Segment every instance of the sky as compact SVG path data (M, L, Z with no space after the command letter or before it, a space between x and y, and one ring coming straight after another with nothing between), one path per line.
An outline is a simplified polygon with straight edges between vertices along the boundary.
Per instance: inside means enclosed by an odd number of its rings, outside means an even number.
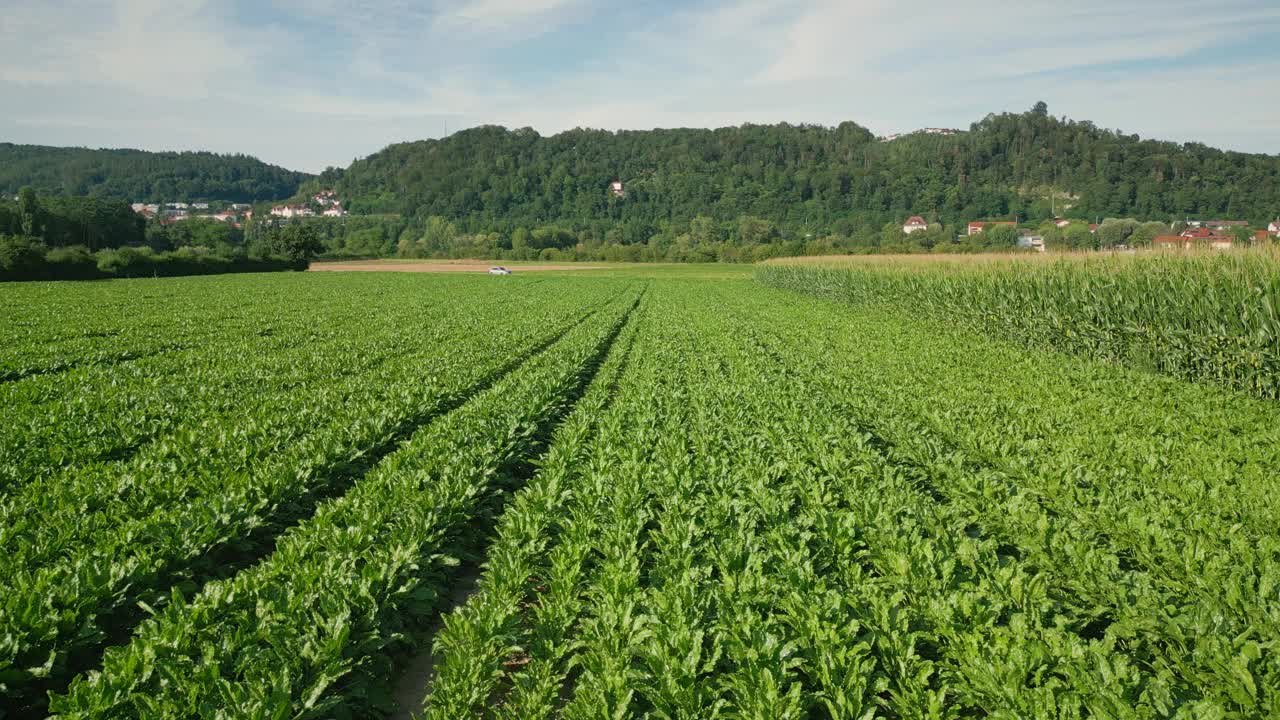
M990 112L1023 111L1042 99L1053 113L1156 139L1195 141L1234 150L1280 155L1280 3L1275 0L741 0L457 0L40 0L0 0L0 142L246 153L285 167L314 172L372 154L391 143L437 137L479 124L532 127L545 135L572 128L639 129L785 122L834 125L849 119L880 134L930 127L967 127Z

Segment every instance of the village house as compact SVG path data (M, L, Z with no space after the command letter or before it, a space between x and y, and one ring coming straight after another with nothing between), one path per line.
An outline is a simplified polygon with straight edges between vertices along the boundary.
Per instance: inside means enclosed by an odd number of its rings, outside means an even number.
M1046 252L1044 237L1039 235L1029 235L1021 235L1016 242L1017 247L1024 249L1032 250L1043 253Z
M281 217L288 219L298 217L312 217L315 213L310 208L304 205L281 205L275 206L271 209L271 215Z
M1163 236L1156 236L1152 241L1152 247L1156 249L1189 249L1195 240L1181 235L1165 235Z
M1070 221L1064 218L1055 218L1054 223L1057 228L1064 228L1070 225Z
M1010 221L996 221L992 222L984 221L975 221L968 224L967 236L972 236L982 233L987 226L1016 226L1016 222Z
M1197 227L1193 228L1189 228L1180 233L1181 236L1186 238L1201 239L1207 239L1217 235L1214 231L1206 227Z
M334 203L333 205L325 209L322 214L326 217L343 217L347 215L347 212L343 209L339 203Z
M1277 219L1276 221L1269 224L1267 229L1269 233L1273 235L1280 236L1280 219Z
M1193 230L1188 230L1178 235L1168 235L1155 237L1152 242L1153 248L1162 249L1189 249L1197 247L1206 247L1216 250L1224 250L1232 248L1235 240L1233 236L1215 233L1205 228L1201 228Z
M910 234L919 231L923 231L928 229L928 224L921 216L912 216L906 220L906 222L903 226L903 232L906 234Z
M618 180L616 180L610 183L610 189L613 195L617 197L625 197L625 191L623 183Z

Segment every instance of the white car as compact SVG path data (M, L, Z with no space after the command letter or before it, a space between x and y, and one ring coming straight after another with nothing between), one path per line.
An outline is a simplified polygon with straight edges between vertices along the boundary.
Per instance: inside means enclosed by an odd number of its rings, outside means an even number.
M493 275L508 275L512 274L511 270L501 266L495 266L488 269L488 274Z

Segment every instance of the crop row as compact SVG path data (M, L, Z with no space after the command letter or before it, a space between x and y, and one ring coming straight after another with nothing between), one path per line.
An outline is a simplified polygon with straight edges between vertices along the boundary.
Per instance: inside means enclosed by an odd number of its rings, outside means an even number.
M590 310L576 303L547 304L543 314L531 314L489 332L465 332L466 325L445 325L443 337L428 328L423 339L404 329L401 347L412 352L377 369L318 389L314 396L299 395L294 402L260 408L255 415L209 423L166 438L135 458L126 472L112 474L94 466L59 483L5 497L3 598L0 602L0 671L5 672L5 693L16 706L38 702L45 688L56 689L94 658L102 643L121 640L143 608L162 608L174 587L190 592L209 578L227 576L269 550L278 532L309 515L316 503L338 493L422 424L482 391L586 317ZM460 322L488 322L501 306L477 302L485 315L459 314ZM583 293L576 302L598 302L608 295Z
M123 323L138 323L159 340L170 341L171 317L190 317L203 336L200 342L181 340L184 348L127 361L91 365L63 373L43 375L0 385L0 401L11 407L9 421L0 431L0 493L13 484L65 471L86 463L125 459L156 438L180 429L210 427L219 415L243 415L246 408L282 402L347 375L355 375L391 357L415 354L419 343L443 344L454 334L487 321L491 315L457 301L448 286L418 292L409 302L382 309L353 288L338 298L312 290L288 304L249 285L245 294L265 301L257 318L229 320L220 313L223 296L190 289L166 312L124 314ZM117 352L122 330L102 331L92 338L99 352ZM487 294L476 299L485 309L517 301L516 292ZM132 298L150 285L116 287L119 294ZM120 313L113 312L100 319L104 326ZM531 294L535 302L542 298L536 287Z
M1277 713L1274 541L1226 524L1225 509L1181 507L1162 519L1152 518L1176 487L1176 476L1143 497L1157 471L1130 475L1140 433L1109 462L1106 453L1003 439L1022 418L1017 393L1058 393L1096 367L985 343L977 338L875 312L849 318L847 310L773 293L720 293L667 287L654 293L653 312L670 323L648 331L612 411L519 495L501 527L480 592L448 618L436 644L438 673L424 702L427 717L929 717L1163 717L1180 714L1259 718ZM1150 383L1209 414L1215 392L1135 373L1079 391L1093 402L1136 406L1135 413L1171 416L1171 407L1130 397L1125 385ZM1067 378L1059 385L984 365L999 353L1061 364ZM1261 442L1204 446L1236 460L1235 468L1277 467ZM1124 515L1111 501L1140 500L1138 518L1158 522L1147 537L1121 532ZM1092 493L1071 492L1051 478L1080 479L1078 462L1088 457ZM1198 461L1209 483L1226 482L1207 448ZM1216 538L1195 530L1175 540L1175 528L1189 522L1222 531ZM1265 402L1248 406L1257 429L1274 416ZM957 415L975 402L985 408L982 417ZM1193 458L1165 465L1190 469ZM993 378L1012 386L993 393ZM1094 408L1075 408L1078 423Z
M1280 608L1271 589L1280 582L1275 523L1276 414L1272 404L1091 364L1044 356L1036 358L1036 373L1020 372L1032 354L880 318L856 323L857 333L830 333L830 323L848 313L828 307L814 311L811 323L784 325L774 337L790 335L789 364L812 367L813 394L835 399L833 411L854 420L888 446L894 461L925 475L917 483L962 511L974 528L983 528L1036 571L1056 622L1114 649L1115 656L1138 670L1128 694L1116 693L1118 706L1145 704L1164 714L1177 707L1249 715L1276 711L1280 668L1268 658L1280 643ZM845 357L857 371L841 372L811 359L826 356ZM784 314L768 309L764 301L750 312L758 319L781 321ZM1102 698L1104 684L1096 678L1077 692ZM1197 425L1169 430L1190 420Z
M209 583L190 601L179 598L142 625L130 645L105 653L103 668L74 683L67 696L56 698L51 709L65 717L326 717L346 713L364 714L386 704L378 689L391 652L411 646L413 633L430 617L476 524L494 509L542 444L551 425L566 412L608 352L635 303L634 293L581 323L539 355L416 434L363 477L341 498L322 504L313 517L282 534L268 558L228 580Z

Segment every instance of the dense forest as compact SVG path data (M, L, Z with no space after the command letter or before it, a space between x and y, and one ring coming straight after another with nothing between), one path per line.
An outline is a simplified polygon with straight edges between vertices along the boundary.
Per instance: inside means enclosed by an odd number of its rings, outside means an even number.
M245 155L222 155L205 152L147 152L138 150L66 148L0 143L0 192L11 197L22 187L30 186L43 195L85 196L143 202L166 202L212 200L231 202L258 202L282 199L294 195L302 184L314 176L270 165Z
M1108 217L1169 221L1186 217L1239 218L1263 224L1280 212L1280 157L1229 152L1200 145L1153 141L1050 115L1042 102L1027 113L992 115L953 135L915 133L886 143L851 121L834 127L787 125L615 132L579 129L544 138L531 129L473 128L443 139L394 145L343 170L326 171L319 183L336 186L352 212L443 218L463 233L496 233L510 238L519 229L555 227L579 238L584 233L621 244L644 244L656 235L691 233L696 222L709 222L724 241L748 244L782 238L867 235L918 213L931 222L960 228L973 219L1009 219L1032 225L1056 215L1093 221ZM614 180L622 182L622 196L609 188Z

